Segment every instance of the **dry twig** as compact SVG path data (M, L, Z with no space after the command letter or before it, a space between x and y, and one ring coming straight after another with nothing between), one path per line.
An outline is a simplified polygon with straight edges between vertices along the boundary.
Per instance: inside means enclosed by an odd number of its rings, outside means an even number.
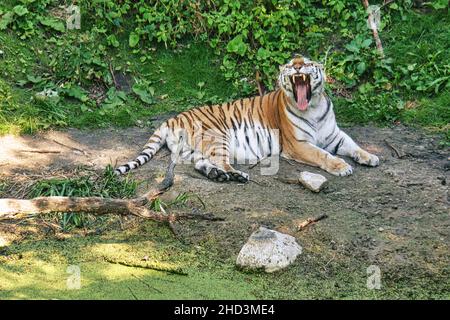
M388 141L385 138L384 141L388 147L390 147L396 154L399 159L401 159L406 156L406 154L397 149L397 148Z
M47 139L59 145L70 149L76 151L83 153L85 155L87 155L87 152L81 149L67 145L60 142L54 139Z
M19 150L19 152L26 153L24 152L35 153L43 153L41 154L48 153L53 153L57 154L62 152L58 151L52 150L40 150L34 149L31 149L27 150Z
M309 218L306 220L302 222L297 225L297 229L298 231L302 230L308 226L309 225L324 219L328 217L325 213L314 218Z

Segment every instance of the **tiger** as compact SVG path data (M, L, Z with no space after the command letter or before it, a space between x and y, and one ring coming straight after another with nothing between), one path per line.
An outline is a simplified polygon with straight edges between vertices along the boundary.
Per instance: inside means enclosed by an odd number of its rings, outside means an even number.
M194 168L208 178L216 182L233 181L245 183L250 179L249 174L232 167L234 161L257 161L270 157L280 157L319 168L335 176L347 176L353 173L353 167L339 156L348 156L361 165L374 166L379 165L379 158L361 148L343 131L337 125L331 99L325 92L325 73L322 65L302 56L295 56L287 64L280 66L277 89L260 96L241 99L216 105L207 105L188 110L162 123L149 139L144 148L136 159L116 168L115 173L120 176L146 163L159 151L162 146L167 145L173 156L177 154L184 160L194 163Z

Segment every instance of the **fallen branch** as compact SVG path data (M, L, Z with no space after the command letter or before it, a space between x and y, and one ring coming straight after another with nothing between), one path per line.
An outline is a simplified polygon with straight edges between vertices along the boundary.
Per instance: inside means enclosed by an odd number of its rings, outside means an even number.
M60 151L50 150L43 150L32 149L28 150L19 150L19 152L26 153L24 152L35 153L43 153L41 154L48 153L53 153L58 154L56 153L61 153Z
M306 220L302 222L297 225L297 231L300 231L306 228L307 226L317 222L324 219L328 217L325 213L314 218L309 218Z
M162 222L172 222L184 218L192 219L219 220L211 215L189 214L182 214L178 215L170 214L169 215L153 211L145 206L153 201L173 185L174 179L174 170L181 150L177 150L175 157L171 161L169 165L164 179L157 188L152 189L142 196L134 199L115 199L96 197L63 197L59 196L53 197L40 197L32 199L0 199L0 219L5 219L20 218L25 215L36 214L43 214L59 212L73 212L90 213L96 215L112 214L129 215L133 215ZM180 141L179 146L183 145Z

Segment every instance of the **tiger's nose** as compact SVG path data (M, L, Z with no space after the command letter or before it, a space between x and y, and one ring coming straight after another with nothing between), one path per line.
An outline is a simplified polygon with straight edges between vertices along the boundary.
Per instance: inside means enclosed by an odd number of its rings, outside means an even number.
M300 72L300 70L302 67L303 66L299 64L295 64L297 65L294 65L294 69L298 72Z

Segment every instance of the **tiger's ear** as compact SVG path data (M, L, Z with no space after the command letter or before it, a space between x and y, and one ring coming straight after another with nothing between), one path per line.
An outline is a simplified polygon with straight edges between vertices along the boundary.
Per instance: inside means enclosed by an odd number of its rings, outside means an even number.
M283 72L286 67L286 65L280 65L279 68L280 73Z

